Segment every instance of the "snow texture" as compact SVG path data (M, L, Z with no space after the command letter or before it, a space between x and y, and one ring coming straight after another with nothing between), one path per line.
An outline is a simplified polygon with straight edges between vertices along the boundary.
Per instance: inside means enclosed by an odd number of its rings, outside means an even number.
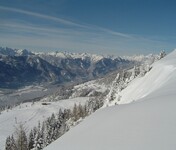
M175 90L176 88L176 50L152 66L152 70L143 77L137 78L130 83L128 87L123 90L121 102L122 104L131 102L135 99L137 101L132 103L123 105L118 105L99 110L89 117L84 121L68 132L60 138L44 149L47 150L55 150L59 149L68 150L126 150L175 150L176 148L176 102L175 98L176 94Z

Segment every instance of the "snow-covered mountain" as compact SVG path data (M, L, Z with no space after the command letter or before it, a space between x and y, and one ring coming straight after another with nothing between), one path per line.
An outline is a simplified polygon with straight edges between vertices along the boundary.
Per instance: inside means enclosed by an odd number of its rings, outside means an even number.
M36 55L45 60L54 66L62 68L65 70L67 70L77 77L79 80L80 78L81 77L87 80L94 79L98 77L101 77L113 71L120 70L120 69L129 68L135 65L136 63L136 66L139 62L139 61L124 59L120 57L116 57L99 55L94 54L82 53L77 53L59 52L52 52L48 53L40 53L36 54ZM140 61L141 64L143 62L141 61Z
M16 56L24 56L33 55L35 54L30 51L25 49L14 49L6 47L0 47L0 55Z
M81 123L72 129L60 138L47 147L46 146L45 150L54 150L59 149L70 150L74 149L79 150L108 150L106 149L115 150L119 149L122 150L146 150L150 149L159 150L175 150L176 144L175 140L176 138L176 108L176 103L175 99L176 95L175 91L176 87L176 50L164 58L153 64L148 72L143 76L137 76L133 81L129 82L127 87L120 91L114 91L116 95L120 95L120 99L119 104L126 104L124 105L116 105L111 107L107 107L103 109L97 111L92 115L88 117ZM107 105L109 102L107 100ZM113 100L116 101L116 98Z
M151 57L147 56L148 57L142 56L146 59L141 59L141 61L136 61L135 58L128 58L114 57L83 53L71 53L63 52L41 53L37 53L31 52L25 49L24 50L5 48L0 47L0 88L18 88L22 86L30 85L36 83L50 82L55 83L59 83L61 84L67 82L79 82L86 81L98 78L103 76L113 71L116 71L133 67L134 65L138 65L147 61L154 61L154 56Z
M26 85L29 85L35 82L37 83L53 81L61 82L64 81L69 80L70 76L71 76L69 73L67 74L63 72L61 68L57 67L57 68L53 66L46 61L36 56L4 56L0 55L0 69L1 67L0 74L0 87L3 88L3 87L7 88L18 87Z
M85 53L76 53L62 52L56 51L56 52L40 53L35 53L35 54L40 56L43 57L50 56L51 58L51 56L64 59L68 58L71 59L81 59L83 60L88 59L92 61L92 62L96 62L104 58L111 58L113 57L100 55Z

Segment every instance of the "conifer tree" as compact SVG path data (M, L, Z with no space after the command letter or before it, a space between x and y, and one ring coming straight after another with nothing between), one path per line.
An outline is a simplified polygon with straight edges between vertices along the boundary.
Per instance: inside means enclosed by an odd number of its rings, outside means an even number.
M39 150L43 149L43 139L42 135L40 122L39 121L38 126L35 130L36 130L36 133L34 139L34 150Z
M29 141L28 146L29 150L33 149L34 147L34 134L32 129L29 135Z
M6 141L5 150L11 150L11 140L9 135L6 139Z
M79 104L78 109L78 118L83 118L84 116L84 112L83 108L81 104Z
M11 150L17 150L17 146L14 138L12 134L11 139Z
M16 127L16 141L18 150L27 150L28 148L28 144L27 140L26 131L23 125L21 123L17 129Z
M18 150L13 136L14 135L7 137L6 141L5 150Z
M79 115L78 112L79 114L78 109L76 103L73 108L72 115L73 121L77 121L79 117L77 116Z

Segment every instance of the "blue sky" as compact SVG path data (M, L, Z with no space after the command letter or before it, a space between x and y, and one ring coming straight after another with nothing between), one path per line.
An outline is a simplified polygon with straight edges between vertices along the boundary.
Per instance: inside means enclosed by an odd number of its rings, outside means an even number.
M176 48L176 7L176 0L0 0L0 46L6 46L14 48L25 48L36 51L54 51L56 50L74 52L85 52L103 54L128 55L139 54L157 53L163 49L164 49L168 52Z

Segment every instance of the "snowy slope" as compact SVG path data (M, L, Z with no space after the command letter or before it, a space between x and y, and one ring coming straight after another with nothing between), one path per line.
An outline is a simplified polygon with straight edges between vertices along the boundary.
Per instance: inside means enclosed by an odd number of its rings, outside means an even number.
M89 117L84 121L74 128L68 132L63 136L59 139L44 149L47 150L58 150L56 149L73 150L71 149L79 150L125 150L175 150L176 146L176 141L175 143L176 135L176 100L175 102L176 94L175 90L176 88L176 50L163 59L154 64L152 69L147 75L142 78L136 78L123 92L123 103L127 103L133 100L139 100L130 104L122 105L118 105L99 110Z
M175 55L176 51L175 51L171 53L171 54L157 62L153 64L151 71L150 71L143 77L139 77L134 80L120 93L119 94L121 97L119 104L129 103L129 102L137 100L140 98L146 97L148 95L153 92L154 92L163 86L164 86L164 84L168 82L176 68L176 63L175 59L176 57Z
M12 110L4 111L0 115L0 150L3 150L4 148L6 138L14 132L16 127L21 123L27 128L27 132L28 131L38 124L39 120L41 122L46 119L46 118L51 116L52 113L58 113L60 108L62 109L67 108L73 107L75 103L78 104L83 104L89 99L85 97L83 98L79 97L79 98L70 99L62 100L55 102L48 102L48 105L42 105L42 102L35 102L34 104L30 102L31 103L25 103L13 108Z

